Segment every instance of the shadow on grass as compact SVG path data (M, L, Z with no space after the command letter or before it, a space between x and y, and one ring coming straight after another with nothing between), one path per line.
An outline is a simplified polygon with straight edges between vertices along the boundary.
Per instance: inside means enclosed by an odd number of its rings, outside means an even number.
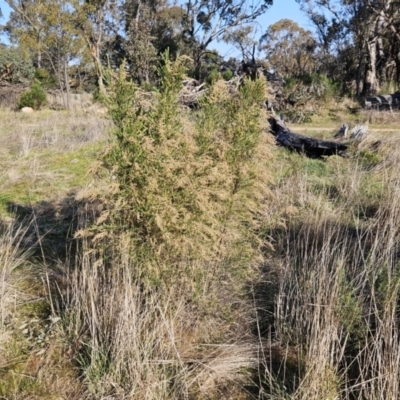
M75 233L84 226L86 226L98 216L101 207L99 202L90 202L83 200L77 200L75 192L70 192L67 196L60 200L48 201L42 201L32 205L28 205L9 202L7 206L8 213L17 221L16 227L20 228L24 235L21 239L21 243L24 250L31 254L31 260L37 262L50 266L55 263L73 259L76 254L76 241L74 237ZM1 225L5 226L4 221Z

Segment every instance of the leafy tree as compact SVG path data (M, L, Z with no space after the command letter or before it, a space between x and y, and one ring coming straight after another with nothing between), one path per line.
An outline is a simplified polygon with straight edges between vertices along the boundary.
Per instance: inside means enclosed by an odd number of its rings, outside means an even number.
M112 0L70 0L70 4L73 11L72 20L76 28L85 42L95 68L100 92L104 92L104 85L102 61L102 51L110 36L116 35L120 27L119 25L120 19L118 14L119 10L116 1Z
M356 82L357 94L361 93L365 95L377 93L382 85L389 77L390 66L394 60L397 70L397 76L399 77L400 60L396 61L400 56L396 52L396 43L400 38L400 28L399 24L400 8L397 1L388 0L297 0L315 26L318 34L319 41L328 61L327 66L331 69L341 73L341 81L349 79L349 73ZM328 53L335 56L327 57Z
M215 41L221 40L226 32L235 28L244 26L252 23L272 5L273 0L261 0L257 2L251 2L247 0L232 0L228 1L216 0L209 1L201 0L189 0L185 5L184 22L185 26L184 33L185 40L193 46L193 56L198 74L200 74L202 61L210 44Z
M388 69L392 58L396 66L395 80L400 83L400 4L396 1L391 0L375 1L368 0L368 6L379 20L384 31L384 38L379 38L377 43L379 59L384 61L381 76L381 80L389 78ZM385 56L384 47L386 41L389 57Z
M176 59L178 55L191 55L191 49L188 44L184 39L184 31L185 9L177 5L170 6L166 5L158 10L156 24L153 34L155 39L154 43L159 53L163 53L168 49L170 56L174 59Z
M271 67L285 77L297 77L312 73L316 68L316 61L314 55L316 47L316 42L311 33L302 28L294 21L287 19L283 19L270 26L260 40L260 49L264 51Z
M54 74L58 79L60 88L66 90L66 104L69 109L70 105L70 97L68 67L70 62L77 58L82 51L84 44L73 24L73 10L70 4L67 0L41 0L37 1L27 0L6 0L13 10L6 28L11 40L30 50L35 56L37 68L43 68L45 60L48 69L52 70Z
M177 5L170 6L165 0L155 0L151 1L135 0L123 4L121 8L121 13L125 29L125 37L118 41L119 53L112 55L119 57L115 65L120 65L122 60L125 59L131 75L139 82L153 80L155 76L155 71L154 66L160 55L164 53L167 49L172 59L176 59L178 55L191 55L191 45L184 40L184 30L185 10L181 7ZM117 42L116 37L113 41L113 47Z
M228 29L223 36L223 40L227 43L231 44L241 52L242 58L243 60L247 60L254 59L257 42L251 35L255 33L255 28L251 25L248 25L234 29Z
M139 82L144 81L149 82L154 72L153 66L156 62L158 53L154 43L154 28L157 23L157 13L159 9L165 2L157 0L151 1L136 0L128 2L123 5L125 32L127 37L125 47L128 61L131 73Z

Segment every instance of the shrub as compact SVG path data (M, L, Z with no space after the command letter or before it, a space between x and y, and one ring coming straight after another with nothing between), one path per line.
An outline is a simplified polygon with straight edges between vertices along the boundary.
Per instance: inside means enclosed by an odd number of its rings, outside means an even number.
M229 93L230 86L221 79L215 83L196 111L189 111L179 105L179 96L185 72L185 58L171 63L166 56L159 70L160 87L148 96L139 86L127 80L123 65L117 78L108 76L108 95L104 100L115 126L99 172L112 179L108 182L108 194L101 194L105 208L93 228L94 238L87 240L90 229L81 232L82 254L72 272L73 282L68 291L67 320L71 321L69 331L74 335L79 332L87 332L82 341L77 335L73 342L85 343L80 348L79 358L83 377L95 399L109 395L132 396L136 398L218 398L217 391L222 393L226 385L247 380L247 374L242 373L252 365L253 348L232 337L234 317L248 302L242 302L243 286L249 281L242 278L261 256L260 216L265 203L268 157L268 148L262 128L266 120L261 107L265 97L265 87L262 81L247 82L235 93ZM204 348L205 343L235 343L235 350L221 346ZM236 277L234 286L226 285Z
M110 114L116 126L109 150L104 158L104 165L115 178L110 200L113 207L101 218L102 224L98 229L108 229L113 236L118 232L129 232L134 248L133 257L140 266L146 265L143 272L153 283L167 280L181 273L179 265L183 262L200 260L208 265L226 265L227 259L236 261L230 265L231 271L251 265L251 261L260 255L256 218L261 211L265 201L268 157L264 153L268 146L264 142L262 104L265 98L265 85L260 79L254 82L248 81L237 93L231 94L225 81L217 81L202 102L201 109L195 114L189 115L180 106L178 100L185 71L185 60L181 58L172 63L166 58L160 70L161 85L151 108L141 105L141 93L138 86L128 81L122 68L119 77L110 84L111 94L106 100Z
M209 73L205 80L207 83L207 84L211 85L211 86L215 84L216 81L220 78L220 74L218 71L217 67L213 67Z
M20 109L24 107L30 107L36 110L38 110L46 104L46 93L41 86L39 82L34 82L31 87L31 89L27 91L22 94L18 103L18 108Z
M222 73L222 78L227 81L231 79L232 78L234 74L232 70L229 69L227 70L226 71Z

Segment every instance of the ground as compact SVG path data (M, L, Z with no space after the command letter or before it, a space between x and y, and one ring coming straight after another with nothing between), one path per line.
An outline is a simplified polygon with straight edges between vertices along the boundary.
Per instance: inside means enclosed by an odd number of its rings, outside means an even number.
M91 254L80 254L74 242L79 216L91 187L99 185L90 171L105 147L112 124L108 117L93 110L59 111L43 110L29 115L0 109L0 213L2 237L0 244L0 398L11 399L158 398L166 393L190 393L191 398L266 398L314 399L361 398L399 398L400 371L396 361L400 354L398 319L399 253L400 216L396 206L400 196L400 183L396 169L400 154L400 113L358 112L339 107L322 112L310 123L289 126L293 131L320 138L332 138L342 123L368 123L370 135L364 141L351 144L349 158L334 156L324 160L315 160L275 147L271 161L270 202L264 216L265 260L250 286L251 296L233 304L229 296L225 296L226 306L218 317L207 317L208 326L189 321L187 310L200 319L208 313L195 302L189 306L174 302L172 309L164 310L160 299L152 298L157 307L148 311L149 319L140 321L143 326L131 335L153 336L151 355L159 344L164 359L162 374L138 361L132 372L140 370L145 380L137 376L133 386L118 386L108 380L117 375L99 359L93 364L93 348L81 349L90 332L79 331L72 315L60 311L69 292L63 290L74 285L63 269L76 256L84 263ZM122 296L121 287L110 287L107 296ZM114 392L100 393L102 388L114 385ZM88 283L94 268L93 264L87 271ZM143 304L138 292L134 297L139 305ZM209 373L199 369L200 365L207 365ZM85 312L82 297L78 306ZM193 341L186 349L181 343ZM241 338L231 332L239 329ZM222 337L231 339L225 343L219 341ZM195 343L195 337L202 338L202 343ZM105 299L103 307L112 307ZM159 321L157 332L153 321Z

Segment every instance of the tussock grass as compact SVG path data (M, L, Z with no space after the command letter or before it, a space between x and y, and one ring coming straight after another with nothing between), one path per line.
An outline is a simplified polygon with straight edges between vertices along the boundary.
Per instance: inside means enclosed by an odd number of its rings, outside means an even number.
M24 235L23 228L15 226L15 222L10 220L0 226L0 321L1 333L7 332L7 324L13 312L14 307L22 301L24 296L19 287L18 282L20 278L14 273L17 269L22 267L27 261L28 255L27 249L22 246L21 241Z
M237 398L246 376L241 371L253 364L255 347L243 328L232 330L232 321L244 320L247 307L239 305L232 311L232 295L218 282L203 279L193 282L183 276L173 285L164 290L151 289L144 291L140 282L135 279L132 272L141 267L132 263L129 240L121 241L114 254L105 256L89 247L89 243L83 239L80 255L75 267L69 270L67 294L65 300L65 329L71 343L75 343L77 351L76 357L83 372L87 391L85 398L105 398L111 395L117 398L155 399L164 398L204 398L210 396ZM205 267L188 263L185 269L200 270ZM113 260L113 268L108 267L110 255ZM225 303L222 308L219 302Z
M76 372L75 363L65 352L63 332L60 325L60 318L54 314L53 293L46 291L50 289L49 278L55 274L38 261L37 252L39 247L43 257L50 256L50 252L43 248L43 237L38 237L40 221L28 218L19 219L17 214L13 218L3 219L0 225L0 397L18 399L26 398L39 399L62 395L66 395L75 398L81 398L83 392Z
M296 155L288 154L274 190L279 205L271 217L271 221L276 221L270 235L275 238L275 255L270 259L266 274L272 282L261 284L257 291L260 307L260 316L265 319L259 334L268 341L263 345L262 371L260 380L264 383L260 394L265 398L315 399L394 399L399 397L399 304L398 253L400 226L398 207L400 182L392 163L378 163L372 168L365 164L365 155L357 150L353 158L348 160L331 159L323 163ZM375 148L373 154L389 156L388 148L382 145L381 152ZM390 152L395 158L399 148L392 146ZM261 288L273 290L272 299ZM370 148L367 141L360 144L361 148ZM295 166L288 170L287 163Z

